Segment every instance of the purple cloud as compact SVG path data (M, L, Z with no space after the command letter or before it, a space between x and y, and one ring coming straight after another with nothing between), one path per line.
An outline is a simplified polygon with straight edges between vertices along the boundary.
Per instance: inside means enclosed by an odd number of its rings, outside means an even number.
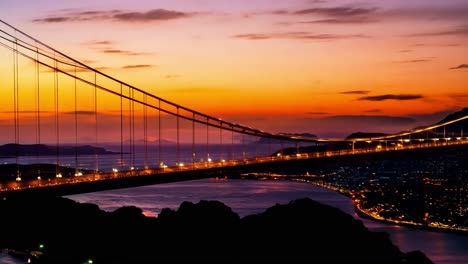
M348 18L338 18L322 19L318 20L304 21L298 22L298 24L356 24L369 23L378 22L379 20L375 18L367 17L350 17Z
M135 65L126 65L121 68L126 69L133 69L144 68L148 68L153 67L153 65L143 64L139 64Z
M50 15L46 17L32 20L33 22L42 23L52 23L71 22L92 21L107 20L125 22L141 22L162 21L171 20L190 17L196 15L196 13L191 13L171 10L163 9L154 9L144 12L138 12L118 10L102 11L97 10L85 11L76 11L66 10L57 15Z
M375 8L370 8L350 7L346 7L342 6L344 7L329 7L317 8L313 8L298 10L292 13L292 14L297 15L312 14L316 14L331 17L343 17L360 16L374 13L377 9Z
M358 100L369 101L376 101L395 100L414 100L423 98L425 96L418 94L384 94L386 95L368 96L358 98Z
M445 36L457 35L462 36L468 36L468 25L464 25L451 29L449 29L440 31L436 31L421 33L417 33L408 35L406 36L413 37L426 37Z
M325 112L308 112L305 114L316 115L325 115L329 113Z
M370 110L366 110L363 112L369 113L373 113L382 112L382 110L378 109L368 109Z
M461 65L454 67L448 69L468 69L468 64L459 64Z
M340 94L355 94L362 95L370 93L370 91L366 90L354 90L352 91L348 91L340 92Z
M188 13L182 12L163 9L155 9L145 12L130 12L120 13L113 16L113 18L120 21L133 22L159 21L164 20L169 20L181 18L189 17L193 15L193 13Z
M147 55L149 53L139 52L134 52L125 50L113 49L106 49L102 50L103 53L114 54L119 54L131 56Z
M413 60L397 61L394 63L421 63L433 61L430 59L411 59Z
M307 32L285 32L281 33L260 33L242 34L234 35L233 38L245 39L250 40L254 40L277 39L291 39L314 40L337 40L341 39L362 38L369 38L370 36L359 34L350 34L346 35L346 34L341 35L337 34L315 34Z

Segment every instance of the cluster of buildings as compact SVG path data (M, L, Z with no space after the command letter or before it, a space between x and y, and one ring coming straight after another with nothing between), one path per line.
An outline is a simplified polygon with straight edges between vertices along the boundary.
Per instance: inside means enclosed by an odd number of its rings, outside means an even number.
M358 210L376 219L389 220L394 222L468 231L468 150L460 152L448 153L438 156L422 158L407 158L360 162L336 168L320 169L311 179L314 183L343 193L352 197Z

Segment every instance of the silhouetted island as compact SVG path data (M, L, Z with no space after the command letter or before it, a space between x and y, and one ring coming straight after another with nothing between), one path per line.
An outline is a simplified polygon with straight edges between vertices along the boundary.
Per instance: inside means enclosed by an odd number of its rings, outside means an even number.
M109 151L104 148L89 145L73 146L61 145L57 146L40 144L15 144L11 143L9 144L0 145L0 157L32 156L53 156L58 154L62 156L65 155L92 155L115 154L120 154L120 152L115 152Z
M346 137L346 139L363 138L365 138L380 137L388 135L384 133L380 133L374 132L376 133L368 132L355 132L357 133L353 133Z
M95 263L244 263L406 263L433 263L421 251L403 253L390 240L387 233L371 232L358 220L336 208L316 202L308 198L298 199L284 205L278 204L269 208L262 213L241 218L228 207L219 201L183 202L177 210L163 209L157 218L144 216L142 209L132 206L122 207L112 212L101 211L97 205L77 202L66 198L37 198L31 199L8 199L0 201L2 234L0 238L0 248L12 248L38 257L30 257L33 263L88 263L88 259Z

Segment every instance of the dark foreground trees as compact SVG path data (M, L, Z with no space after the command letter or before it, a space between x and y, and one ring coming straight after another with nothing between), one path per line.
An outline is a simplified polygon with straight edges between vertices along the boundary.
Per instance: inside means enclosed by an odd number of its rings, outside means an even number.
M195 203L183 202L177 210L164 209L157 218L144 216L141 209L132 206L119 208L113 212L105 212L92 204L81 204L69 199L61 198L30 197L29 199L7 199L0 202L0 221L1 227L0 248L14 248L29 252L39 251L40 257L31 259L33 263L86 263L89 259L94 263L266 263L433 263L420 252L403 253L391 242L386 233L371 232L359 221L335 208L321 204L307 198L295 200L285 205L276 205L259 214L241 218L228 207L217 201L202 201Z

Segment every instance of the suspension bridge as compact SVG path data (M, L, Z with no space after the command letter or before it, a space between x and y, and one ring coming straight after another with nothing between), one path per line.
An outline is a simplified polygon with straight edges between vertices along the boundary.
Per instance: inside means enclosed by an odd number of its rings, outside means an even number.
M468 144L468 138L462 126L468 116L464 116L448 121L390 135L340 139L320 138L295 134L271 133L260 129L227 121L172 102L109 75L61 52L7 23L0 19L0 70L2 105L0 123L4 145L0 147L0 192L7 193L36 189L83 184L98 184L115 180L143 177L163 177L167 181L181 175L186 178L212 171L258 164L314 159L325 157L344 156Z

